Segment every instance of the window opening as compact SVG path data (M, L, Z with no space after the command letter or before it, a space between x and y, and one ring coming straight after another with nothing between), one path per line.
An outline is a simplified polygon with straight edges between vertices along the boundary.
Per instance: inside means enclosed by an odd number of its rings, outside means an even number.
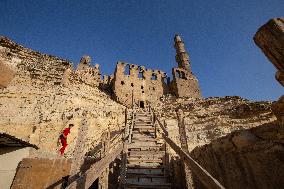
M180 74L182 79L186 79L185 74L184 72L180 72Z
M181 78L180 71L177 70L176 73L176 78Z
M130 65L127 64L124 68L124 74L126 75L130 75Z
M153 73L151 79L152 80L157 80L157 75Z
M142 108L146 108L145 107L144 101L140 101L139 105L141 109Z
M138 78L145 79L144 74L143 70L142 72L141 70L138 74Z

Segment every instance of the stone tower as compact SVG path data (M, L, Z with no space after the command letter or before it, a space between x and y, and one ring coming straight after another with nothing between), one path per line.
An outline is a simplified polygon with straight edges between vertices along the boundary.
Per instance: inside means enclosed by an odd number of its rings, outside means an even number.
M179 35L175 35L174 40L174 46L176 50L176 54L175 58L178 65L179 66L172 69L173 79L170 85L171 91L178 97L188 97L201 98L200 90L199 85L197 78L193 75L191 71L190 66L189 54L186 52L184 43Z
M178 67L181 68L186 69L184 70L190 71L190 65L189 56L185 49L185 46L180 36L179 35L175 35L174 41L174 43L175 41L174 46L176 50L176 54L175 59L176 57L176 62L178 63Z

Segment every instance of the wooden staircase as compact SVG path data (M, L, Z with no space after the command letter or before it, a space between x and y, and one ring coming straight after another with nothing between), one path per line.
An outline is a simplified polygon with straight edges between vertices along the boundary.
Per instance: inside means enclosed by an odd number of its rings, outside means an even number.
M126 189L136 189L140 188L157 189L170 189L171 185L169 180L168 167L168 160L167 160L165 144L163 140L160 140L155 137L155 129L152 116L150 112L141 110L134 113L133 122L133 127L130 133L131 141L128 145L127 155L126 160L126 174L125 183L123 187Z

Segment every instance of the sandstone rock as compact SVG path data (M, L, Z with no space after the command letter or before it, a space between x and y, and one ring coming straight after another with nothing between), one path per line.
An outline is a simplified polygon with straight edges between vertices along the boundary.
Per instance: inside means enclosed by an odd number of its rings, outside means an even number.
M209 144L196 148L191 152L191 156L204 168L227 188L277 188L284 185L282 177L284 176L284 165L283 161L284 149L283 145L284 143L284 132L283 127L273 123L264 124L254 128L234 132L224 137L216 139ZM197 188L204 188L197 180ZM279 138L280 134L283 138Z
M270 20L266 23L266 24L259 28L257 32L254 37L254 40L256 44L260 47L263 52L279 71L277 75L276 76L277 80L283 85L284 81L283 78L284 70L284 18L275 18Z
M184 113L187 139L189 147L189 151L193 150L197 146L207 144L218 138L226 135L236 130L246 129L256 127L265 123L270 123L276 120L276 118L273 114L271 108L271 102L253 102L237 97L213 97L205 99L181 98L176 99L170 96L164 96L155 108L155 110L161 119L166 121L170 120L178 120L176 112L177 109L181 109ZM179 144L178 137L178 123L168 125L169 133L173 138L177 144Z
M273 112L281 123L284 125L284 95L280 97L278 101L273 103L272 108Z

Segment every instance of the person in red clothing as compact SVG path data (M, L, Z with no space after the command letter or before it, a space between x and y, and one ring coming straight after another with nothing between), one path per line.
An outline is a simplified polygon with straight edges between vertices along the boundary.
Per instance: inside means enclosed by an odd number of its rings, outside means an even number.
M60 142L62 146L59 151L60 151L60 154L63 155L66 147L67 147L68 143L67 145L67 137L69 133L70 135L70 129L74 126L73 124L69 124L69 127L64 129L62 133L59 138L60 140Z

